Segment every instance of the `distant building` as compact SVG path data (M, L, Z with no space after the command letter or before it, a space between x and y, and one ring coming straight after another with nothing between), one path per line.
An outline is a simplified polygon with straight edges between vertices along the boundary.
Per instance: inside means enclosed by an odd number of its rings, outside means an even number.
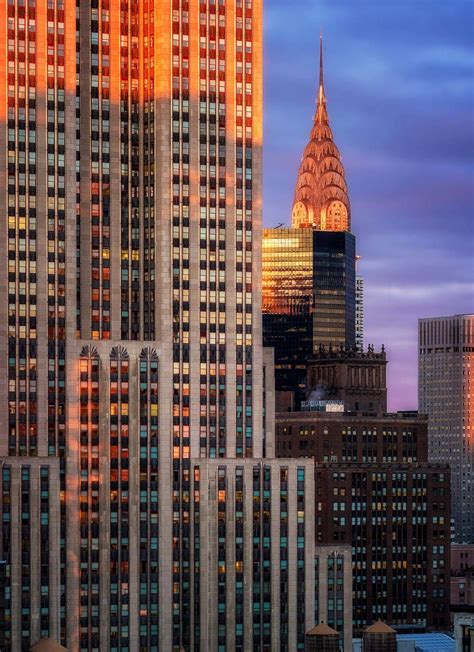
M450 587L450 601L451 605L470 605L474 606L474 569L467 571L465 571L459 574L451 574Z
M451 546L451 584L450 597L451 605L470 605L474 606L474 544L459 544L453 543Z
M301 400L305 394L306 374L306 364L320 345L337 347L341 345L355 347L355 239L352 234L344 232L325 232L308 229L263 229L263 329L264 345L275 349L275 382L277 391L291 390L296 392Z
M313 338L314 346L337 346L341 345L355 346L356 293L355 282L355 237L347 232L314 231L314 305Z
M364 279L361 275L356 275L356 299L355 334L356 346L358 350L363 350L364 346Z
M474 543L474 339L474 314L422 319L419 320L419 410L428 415L429 447L429 457L432 462L450 463L452 472L452 515L454 526L454 540L458 543Z
M396 640L396 652L458 652L455 642L453 638L443 633L421 633L401 634L397 631ZM362 645L362 639L357 639L353 641L352 652L367 652L367 648ZM386 648L380 646L375 648L377 652L386 652ZM459 652L465 652L465 651L460 648ZM397 630L397 627L393 628Z
M371 415L367 416L362 413L315 411L283 412L277 411L276 416L276 452L278 457L292 457L311 456L319 463L390 463L407 465L427 462L427 420L415 412Z
M262 290L263 334L264 346L273 347L275 352L275 387L277 391L291 390L298 394L300 401L305 397L306 375L306 363L313 353L313 323L314 305L313 290L314 284L313 261L313 231L309 229L264 229L262 245Z
M304 398L306 378L305 369L306 362L320 345L342 345L355 346L356 301L355 296L355 237L350 233L351 213L344 168L330 128L323 81L322 48L321 43L321 62L317 109L308 143L305 148L296 183L292 214L292 228L263 229L262 275L263 344L275 349L276 391L294 390L297 404Z
M379 617L394 625L414 624L422 627L449 628L449 581L450 505L449 466L427 464L427 419L416 413L374 414L316 411L276 412L276 452L279 457L314 457L316 468L315 482L316 486L316 543L329 545L348 544L352 546L353 580L353 622L355 635Z
M322 399L343 401L346 411L382 413L387 411L387 396L386 373L387 358L384 348L378 353L370 345L366 351L357 351L351 347L319 347L307 365L307 382L306 391L308 400L317 400Z
M462 573L468 570L474 570L474 544L463 544L451 543L451 572L457 574Z

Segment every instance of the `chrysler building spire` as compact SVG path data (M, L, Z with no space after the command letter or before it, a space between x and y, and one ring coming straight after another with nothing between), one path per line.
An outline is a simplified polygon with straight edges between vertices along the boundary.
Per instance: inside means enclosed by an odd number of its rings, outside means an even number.
M323 35L321 29L320 38L320 61L319 80L318 101L318 105L325 104L326 101L324 89L324 79L323 56Z
M337 231L350 231L350 205L344 169L338 149L334 142L333 135L329 125L324 86L323 45L322 32L320 38L320 66L316 113L309 141L305 149L299 171L295 191L292 213L292 226L315 228L320 230Z

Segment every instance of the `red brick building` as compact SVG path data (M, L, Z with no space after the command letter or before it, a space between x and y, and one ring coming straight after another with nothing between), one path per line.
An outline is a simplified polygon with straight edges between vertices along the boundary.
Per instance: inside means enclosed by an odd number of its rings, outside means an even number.
M414 625L441 630L449 627L450 575L450 475L448 466L427 464L427 421L416 413L366 415L359 413L309 412L279 412L276 416L276 450L279 457L314 457L316 461L316 541L322 544L346 543L352 545L353 581L353 622L356 635L379 618L394 625Z
M326 412L310 411L306 412L276 412L276 448L278 456L293 457L312 456L319 462L405 463L427 462L427 419L415 412L384 414L366 416L361 413L346 414Z

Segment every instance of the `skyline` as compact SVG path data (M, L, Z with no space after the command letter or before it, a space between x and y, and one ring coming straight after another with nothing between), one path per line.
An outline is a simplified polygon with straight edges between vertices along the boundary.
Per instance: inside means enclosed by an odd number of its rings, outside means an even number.
M353 215L352 226L362 258L359 270L365 280L365 342L388 348L389 409L417 409L417 318L472 312L473 281L471 251L474 238L472 229L474 125L474 85L473 28L474 8L462 0L446 5L438 3L427 14L426 4L394 3L372 12L373 2L359 2L357 8L320 2L306 11L301 0L289 6L279 0L266 7L265 58L264 225L289 224L295 182L301 156L310 131L315 107L318 76L319 35L322 24L325 44L325 84L331 126L345 166ZM291 22L304 15L304 29L291 29ZM446 232L444 218L452 205L450 231ZM393 258L390 248L407 253Z
M353 351L356 328L355 234L348 232L351 214L344 172L324 104L335 87L359 97L353 84L337 78L319 93L317 118L300 177L293 229L262 229L263 11L264 0L136 0L130 1L10 0L0 10L0 110L5 117L0 146L0 207L4 215L0 254L6 269L0 289L5 318L0 329L0 576L0 649L9 652L51 647L78 652L274 652L304 651L317 631L345 649L378 618L394 627L447 631L450 626L451 470L454 454L433 463L428 454L432 412L387 414L386 352L376 340L364 353ZM387 141L376 151L355 101L333 95L328 107L350 107L333 125L342 152L357 128L347 167L357 164L355 212L361 248L370 265L384 263L379 275L385 297L390 267L384 246L398 253L397 236L417 242L408 210L392 234L382 221L391 219L381 190L404 201L400 188L412 188L412 174L404 183L381 164ZM283 298L276 328L288 365L268 339L264 288ZM472 433L469 385L457 374L465 408L455 424L466 443ZM439 373L433 395L440 410L456 409L457 397L449 398L450 376ZM388 112L372 103L371 127L384 127ZM296 370L291 384L282 393L274 370ZM415 258L430 250L431 224L427 220ZM269 265L268 231L283 244ZM465 369L472 346L452 345ZM466 454L457 470L462 483L473 465ZM374 164L393 184L375 183ZM306 54L297 82L308 77L309 58ZM362 183L368 170L372 188L369 202ZM299 124L306 123L306 107L297 102ZM263 258L276 283L266 283ZM287 181L297 171L280 165ZM290 167L296 148L282 155ZM419 217L419 197L409 205ZM376 229L369 207L378 209ZM422 384L432 379L431 371L421 375ZM308 48L299 38L298 53Z

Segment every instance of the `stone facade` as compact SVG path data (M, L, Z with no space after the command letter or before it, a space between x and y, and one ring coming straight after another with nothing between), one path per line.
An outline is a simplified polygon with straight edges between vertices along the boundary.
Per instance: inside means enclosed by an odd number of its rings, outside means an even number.
M474 315L456 315L446 317L419 319L419 410L428 415L429 454L430 462L450 463L452 472L452 515L454 526L454 542L470 544L474 543L474 458L474 380L471 372L474 362Z
M9 127L0 131L0 205L6 218L0 234L0 254L7 270L0 282L0 300L5 317L0 326L0 453L2 460L2 517L6 525L0 553L6 559L4 590L6 605L3 649L16 652L49 635L74 652L144 652L197 649L219 650L217 642L200 623L192 590L195 570L188 561L197 528L190 520L194 494L194 467L213 470L215 459L226 471L230 489L238 460L247 469L253 465L278 477L281 461L274 462L272 356L262 348L261 305L262 139L262 0L191 3L186 0L96 0L89 2L37 0L30 6L15 0L0 8L0 54L6 63L0 72L0 109ZM299 603L312 610L312 564L295 562L291 551L287 592L291 607L281 649L303 649L305 628L313 620L292 607ZM244 612L243 631L229 633L226 649L243 652L251 635L258 649L267 633L267 599L261 610ZM290 518L302 491L310 521L313 490L311 463L288 461ZM39 522L53 558L41 577L28 538ZM249 581L253 562L262 563L266 540L245 558L245 581ZM260 513L244 524L247 553L253 526L262 526ZM207 604L209 623L219 622L221 604ZM48 503L29 491L40 481L51 499ZM279 622L279 606L272 588L270 604L273 622ZM205 533L217 527L212 508L208 519L199 522ZM21 533L24 549L20 571L17 545ZM280 513L271 507L272 528L280 522ZM20 518L19 500L31 510Z

